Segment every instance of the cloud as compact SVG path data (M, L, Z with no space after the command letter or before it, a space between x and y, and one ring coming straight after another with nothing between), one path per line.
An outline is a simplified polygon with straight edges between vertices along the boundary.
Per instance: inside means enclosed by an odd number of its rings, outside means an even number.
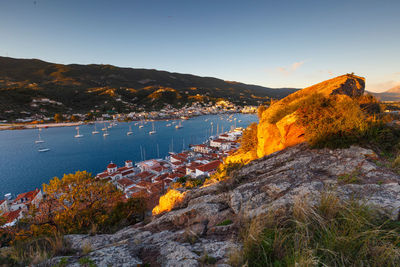
M278 67L277 70L281 73L285 75L288 75L294 72L299 68L306 62L303 61L299 61L301 62L295 62L290 65L291 66L282 67Z

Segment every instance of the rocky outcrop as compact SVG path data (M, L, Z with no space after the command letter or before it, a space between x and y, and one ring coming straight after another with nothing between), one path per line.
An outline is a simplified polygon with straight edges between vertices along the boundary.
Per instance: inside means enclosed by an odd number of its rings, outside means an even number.
M365 83L364 78L353 75L347 74L320 83L296 92L277 102L264 111L260 119L257 132L258 143L257 150L257 156L262 157L269 154L283 149L290 146L304 142L304 129L296 123L296 110L301 107L302 101L313 94L320 94L325 96L334 95L341 95L349 97L356 97L360 96L364 93Z
M326 149L316 150L310 149L304 144L299 144L253 161L238 170L230 181L192 190L186 192L184 199L172 211L152 218L151 222L130 227L111 235L71 235L66 237L74 249L81 251L85 247L90 247L92 251L85 255L79 254L67 257L69 266L79 266L79 258L87 257L99 266L135 266L147 263L153 266L200 266L213 263L217 266L230 266L230 256L242 247L238 236L243 221L271 212L290 210L295 200L300 198L313 202L318 201L322 192L332 192L342 199L359 199L379 208L395 219L399 217L400 203L400 175L377 163L378 157L372 150L356 147L333 150ZM61 257L49 260L48 264L53 265L60 261ZM346 181L341 178L346 174L355 177L350 181Z

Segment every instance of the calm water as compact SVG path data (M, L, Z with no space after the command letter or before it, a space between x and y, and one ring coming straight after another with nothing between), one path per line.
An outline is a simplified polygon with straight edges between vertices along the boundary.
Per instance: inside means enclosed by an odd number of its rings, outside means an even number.
M232 122L226 121L227 115L221 116L225 119L221 120L219 115L211 115L192 118L182 122L183 129L176 130L173 123L170 128L165 125L173 121L157 121L153 123L157 133L153 135L148 134L152 129L152 123L148 122L140 129L132 123L120 123L109 130L109 136L103 138L101 129L104 124L96 124L97 129L101 134L91 135L95 125L80 125L80 133L85 136L81 138L73 138L76 133L75 127L65 127L42 129L41 138L46 141L43 146L52 150L42 153L38 152L39 145L34 143L38 136L38 130L26 130L0 131L0 200L6 192L15 194L35 189L46 183L55 176L61 177L65 173L70 173L80 170L86 170L95 174L104 170L107 164L111 161L120 166L128 159L137 162L143 159L142 153L146 155L146 159L164 157L171 151L179 152L184 148L188 148L189 144L202 143L211 135L211 128L216 135L217 125L225 131L229 130L235 123L234 119ZM256 115L236 114L232 117L243 122L236 122L236 127L245 127L252 122L257 121ZM130 124L134 135L126 136Z

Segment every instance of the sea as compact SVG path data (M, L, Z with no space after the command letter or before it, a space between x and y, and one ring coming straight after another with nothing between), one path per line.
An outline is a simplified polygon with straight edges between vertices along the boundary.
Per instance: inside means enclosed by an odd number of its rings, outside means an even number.
M171 152L180 152L185 149L189 149L189 145L203 143L211 136L230 130L235 127L247 127L250 123L259 121L255 114L237 114L208 115L195 117L185 120L153 121L143 122L143 128L139 128L140 122L119 122L108 130L109 135L104 138L102 129L105 125L100 123L78 126L82 138L73 138L77 133L76 127L57 127L40 130L40 136L44 143L37 144L39 129L21 130L10 130L0 131L0 200L7 193L11 193L14 197L20 193L41 188L43 183L47 183L54 177L62 178L62 175L86 170L94 175L105 170L107 165L111 162L116 163L119 167L123 165L125 160L131 160L135 162L155 158L164 158ZM38 149L49 148L48 152L39 152ZM175 125L181 123L182 129L176 129ZM130 126L133 134L127 135ZM154 129L156 133L151 135L148 133ZM96 126L98 134L92 134ZM172 124L168 128L167 124Z

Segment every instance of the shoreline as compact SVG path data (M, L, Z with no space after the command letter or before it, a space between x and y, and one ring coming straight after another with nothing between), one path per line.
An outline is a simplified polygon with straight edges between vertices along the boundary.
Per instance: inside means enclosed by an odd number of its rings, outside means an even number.
M140 122L141 120L120 121L116 120L104 120L100 121L78 122L46 123L40 124L18 123L10 123L0 124L0 131L13 130L27 130L43 128L69 127L77 126L81 125L100 124L114 122ZM235 114L247 114L249 113L235 112L220 112L222 113L209 114L195 115L190 117L182 118L175 117L175 118L152 119L147 119L143 121L157 121L180 120L187 120L195 117L212 115Z

